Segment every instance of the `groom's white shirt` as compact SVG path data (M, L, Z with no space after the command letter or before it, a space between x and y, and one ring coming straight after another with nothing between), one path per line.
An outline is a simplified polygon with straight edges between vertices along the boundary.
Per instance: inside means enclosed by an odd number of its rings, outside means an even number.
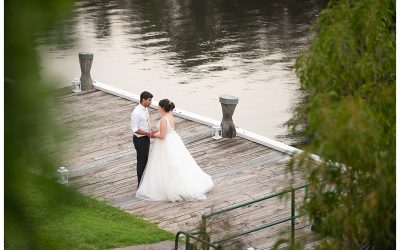
M140 135L136 133L139 129L145 131L150 131L149 124L147 120L146 109L143 105L139 104L133 111L131 115L131 129L134 134L138 137L141 137L145 135Z

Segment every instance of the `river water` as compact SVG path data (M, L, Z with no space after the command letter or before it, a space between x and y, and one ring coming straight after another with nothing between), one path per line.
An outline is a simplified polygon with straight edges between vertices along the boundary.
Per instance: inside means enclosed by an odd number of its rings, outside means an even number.
M99 0L95 1L77 1L72 14L48 35L39 35L37 48L40 56L41 73L44 77L53 79L57 86L70 86L73 78L80 77L78 52L92 52L94 57L91 73L93 79L136 94L144 90L150 91L156 99L170 98L178 108L217 120L222 120L222 111L218 98L222 95L231 95L240 98L233 117L235 125L266 137L289 143L283 123L291 117L291 110L301 96L298 80L293 70L295 60L301 50L308 46L312 37L310 26L327 3L323 0L146 0L118 0L114 1Z

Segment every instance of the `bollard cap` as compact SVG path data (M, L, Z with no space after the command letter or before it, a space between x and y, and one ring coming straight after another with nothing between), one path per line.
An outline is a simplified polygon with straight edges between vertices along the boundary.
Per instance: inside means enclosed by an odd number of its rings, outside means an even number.
M57 171L61 173L68 172L68 171L65 167L61 166Z
M219 102L223 104L238 104L239 98L233 96L225 95L224 95L219 97Z
M80 58L93 59L93 53L85 52L80 52L79 55Z

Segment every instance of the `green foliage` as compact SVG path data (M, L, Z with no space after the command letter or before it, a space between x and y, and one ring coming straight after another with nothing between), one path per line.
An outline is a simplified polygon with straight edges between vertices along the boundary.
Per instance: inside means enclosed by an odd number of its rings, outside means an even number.
M107 249L115 247L151 243L157 242L161 240L172 240L175 236L171 233L158 229L157 226L97 200L83 196L72 188L66 187L48 179L31 174L24 176L24 183L19 183L24 191L25 190L27 199L23 200L21 204L30 212L27 224L29 227L35 225L36 231L36 242L35 247L39 249ZM5 237L7 249L19 249L28 248L29 244L26 241L26 237L20 237L30 233L23 228L17 228L18 223L6 223ZM49 189L56 190L52 193L48 193Z
M61 18L69 15L72 5L70 0L55 1L35 0L6 0L4 5L5 25L4 47L5 53L4 116L5 152L4 176L5 182L4 187L5 245L6 249L98 249L129 244L147 243L172 238L171 234L159 230L153 225L92 199L85 198L51 180L57 166L56 154L62 141L62 135L50 112L49 106L53 104L49 90L49 84L40 78L35 39L39 33L46 33L50 27L53 28Z
M318 21L315 26L316 35L310 49L302 53L295 65L296 71L308 100L299 107L289 124L294 131L305 128L305 133L311 140L305 149L322 157L323 162L314 162L304 155L294 158L292 168L306 170L305 177L311 184L304 208L314 223L314 229L323 236L327 236L320 245L320 249L395 249L395 141L396 107L395 92L395 0L372 1L339 0L331 1L328 7L322 11Z
M17 1L4 1L4 27L5 31L4 42L5 61L4 66L5 81L4 88L5 103L4 111L5 155L4 177L5 227L18 231L22 228L25 233L20 235L25 239L24 248L34 248L37 244L37 229L29 222L32 213L22 204L30 197L30 193L26 192L21 185L27 172L34 172L44 175L53 172L55 159L53 153L57 148L57 144L61 139L61 134L54 124L48 111L50 100L46 92L46 87L44 81L40 79L39 74L38 58L35 49L35 40L36 32L42 31L55 22L68 11L73 2L67 0L50 3L46 1L35 0L31 1L15 0ZM55 190L48 189L49 195L54 194Z

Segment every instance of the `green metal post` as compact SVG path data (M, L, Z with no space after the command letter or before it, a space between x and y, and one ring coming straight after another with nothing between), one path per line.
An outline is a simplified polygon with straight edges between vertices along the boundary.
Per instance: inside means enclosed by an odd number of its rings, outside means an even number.
M204 215L203 214L201 219L200 235L201 233L200 238L201 238L206 241L209 242L210 242L210 240L206 230L206 221L207 217ZM209 248L209 246L208 245L204 245L204 243L202 243L202 249L206 249L208 250Z
M210 243L211 242L210 237L206 232L205 234L205 240ZM210 248L210 247L207 243L206 249L209 250Z
M190 243L190 239L186 234L185 243L185 249L191 249Z
M178 232L176 235L175 240L175 246L174 250L178 250L179 242L179 236L181 233L182 232Z
M292 250L294 249L295 237L295 191L293 188L291 191L291 248Z
M203 215L202 214L202 219L200 232L202 233L206 233L206 222L207 216Z

